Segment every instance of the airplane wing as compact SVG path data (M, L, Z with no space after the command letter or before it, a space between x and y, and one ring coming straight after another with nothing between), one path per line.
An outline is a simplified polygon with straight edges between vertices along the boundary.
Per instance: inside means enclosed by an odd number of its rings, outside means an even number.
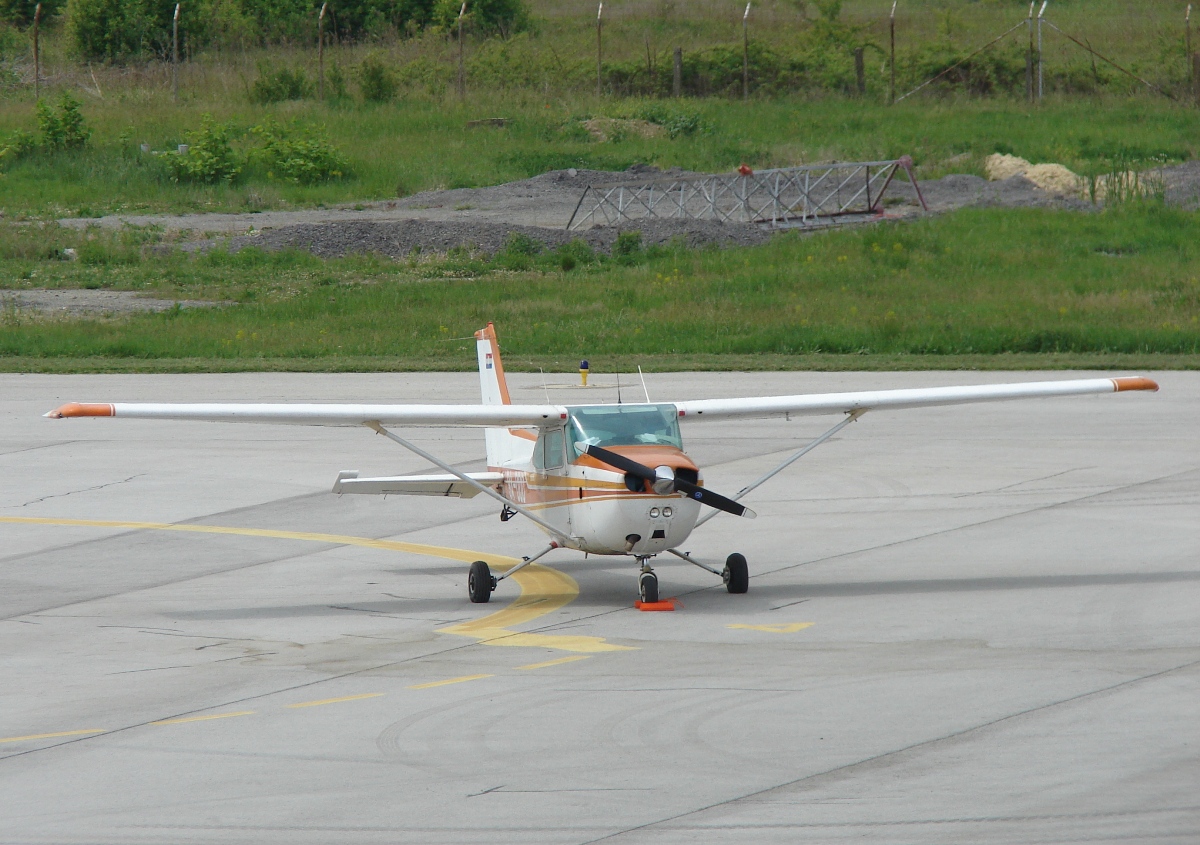
M339 494L371 494L386 495L395 494L471 498L479 494L480 490L456 476L446 474L367 478L358 478L358 471L344 471L339 474L332 491ZM504 474L496 472L465 473L470 478L488 487L494 488L504 481Z
M1157 390L1158 386L1153 380L1142 377L1125 377L962 386L729 399L695 400L675 403L682 418L700 420L797 415L816 415L899 409L1032 398L1110 393L1137 390Z
M547 426L559 424L568 417L566 408L548 405L416 404L395 405L371 404L229 404L68 403L46 414L47 418L110 417L175 420L291 424L327 426L353 426L371 423L402 426Z

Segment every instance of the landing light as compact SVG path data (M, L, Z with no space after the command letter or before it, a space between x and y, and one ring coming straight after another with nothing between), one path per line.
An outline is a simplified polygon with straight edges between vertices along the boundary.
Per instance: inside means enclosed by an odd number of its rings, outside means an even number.
M654 507L649 510L649 516L652 518L657 518L660 513L659 508Z
M669 518L673 515L673 509L670 507L664 507L662 510L662 516Z

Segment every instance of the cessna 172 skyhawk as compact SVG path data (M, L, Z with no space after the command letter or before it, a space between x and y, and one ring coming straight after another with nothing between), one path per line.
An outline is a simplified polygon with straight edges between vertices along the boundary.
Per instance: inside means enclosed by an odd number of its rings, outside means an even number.
M721 511L752 519L756 514L738 500L868 411L898 409L1027 398L1157 390L1157 384L1148 378L1132 377L746 398L570 406L512 405L493 325L476 332L482 404L67 404L45 415L52 418L112 417L368 427L442 469L445 474L360 479L357 472L341 472L333 488L336 493L402 494L471 497L483 493L500 501L502 521L519 514L531 519L552 538L548 546L497 577L483 560L472 564L467 578L470 601L487 603L498 582L554 549L564 547L591 554L631 556L640 565L639 590L642 603L658 602L658 583L649 561L660 553L670 553L723 578L729 593L746 593L749 579L746 558L731 553L721 571L679 549L696 527ZM679 424L720 419L822 414L843 414L843 420L729 499L704 487L699 468L683 450ZM467 426L485 428L487 472L462 472L390 430L388 426ZM702 506L713 510L701 518Z

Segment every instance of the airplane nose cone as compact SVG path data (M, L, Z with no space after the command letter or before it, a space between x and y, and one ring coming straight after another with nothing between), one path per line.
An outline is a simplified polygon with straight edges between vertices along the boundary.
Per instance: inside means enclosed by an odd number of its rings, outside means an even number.
M660 495L667 495L674 492L674 482L675 478L673 469L667 466L660 466L655 469L655 479L652 483L652 488L654 492Z

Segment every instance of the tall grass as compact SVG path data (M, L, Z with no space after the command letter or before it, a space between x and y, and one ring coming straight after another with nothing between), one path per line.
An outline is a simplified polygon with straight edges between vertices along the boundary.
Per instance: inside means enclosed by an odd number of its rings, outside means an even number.
M501 326L507 349L514 355L661 355L666 354L799 355L823 353L943 355L1025 353L1200 353L1200 247L1194 237L1200 216L1149 203L1083 216L1066 212L975 210L907 225L886 225L813 237L783 236L756 250L670 250L625 262L582 263L573 271L517 270L471 258L401 263L365 258L325 262L303 254L178 256L135 264L74 264L13 258L4 269L16 276L39 273L25 283L142 288L153 280L159 292L222 295L243 304L218 310L186 310L116 320L34 321L9 316L0 337L0 355L50 358L99 356L120 359L197 358L228 361L333 360L358 356L457 361L472 332L489 319Z

